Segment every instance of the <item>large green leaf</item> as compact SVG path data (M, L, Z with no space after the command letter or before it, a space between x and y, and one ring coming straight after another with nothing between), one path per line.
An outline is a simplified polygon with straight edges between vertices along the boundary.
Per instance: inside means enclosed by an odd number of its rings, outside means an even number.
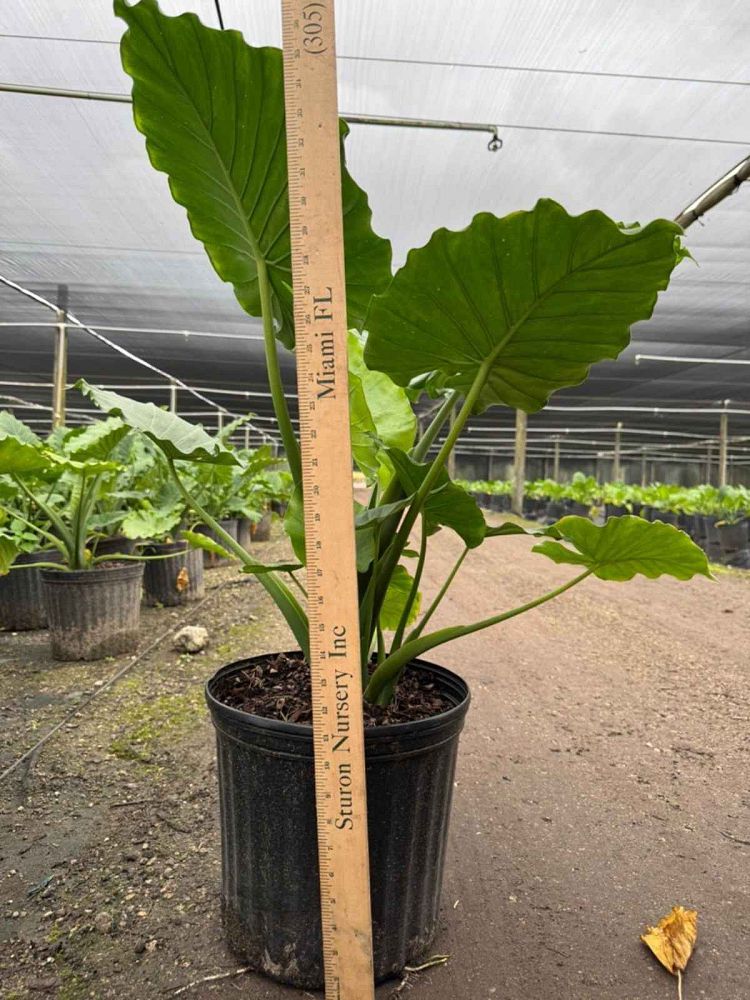
M180 522L182 512L180 508L171 507L162 509L156 508L130 510L121 521L119 531L127 538L136 540L141 539L148 539L157 540L171 534Z
M67 453L78 461L90 459L107 460L116 446L130 433L130 427L117 417L111 417L85 427L74 429L67 434L62 445Z
M399 623L413 584L413 578L403 565L399 564L390 579L386 595L381 608L379 620L382 629L395 631L398 627ZM419 613L421 594L418 592L409 613L407 624L412 624L416 619Z
M630 515L609 518L603 526L597 526L587 518L572 516L565 517L551 526L548 533L572 545L572 549L558 541L546 540L534 546L533 551L546 555L555 562L579 565L591 569L594 575L604 580L623 581L631 579L638 573L652 579L665 574L684 581L698 574L712 578L705 554L687 535L673 526L662 522L648 522L641 518Z
M9 571L20 551L19 547L9 538L4 536L0 536L0 576L6 575Z
M439 526L445 526L456 532L471 549L477 546L484 540L487 527L482 513L473 497L462 487L451 481L446 470L442 469L436 482L435 488L428 497L423 508L423 515L426 519L428 531L432 532ZM402 488L410 496L417 491L431 468L430 464L419 464L399 449L389 449L388 454L393 464Z
M49 459L44 450L37 445L29 443L20 439L11 433L0 429L0 474L16 475L21 476L41 473L49 468Z
M352 451L354 460L358 467L372 482L383 469L384 458L383 447L394 447L407 451L413 446L416 434L417 422L408 397L404 389L397 385L384 373L370 370L364 363L364 343L356 331L350 331L348 339L349 395Z
M192 424L176 415L149 403L135 401L115 393L92 386L80 379L75 386L98 407L113 416L120 417L128 427L143 433L158 445L169 458L224 465L233 465L237 463L233 453L224 448L219 441L212 437L199 425Z
M42 443L36 434L25 424L8 411L0 411L0 431L10 435L16 438L26 444L38 446Z
M532 412L544 407L552 391L584 381L591 363L618 355L629 342L629 326L652 315L658 291L666 288L673 269L686 253L679 245L680 226L660 219L644 227L618 225L597 210L573 217L552 200L540 200L532 211L517 212L502 218L482 212L460 233L439 229L424 247L412 251L385 293L374 298L369 315L365 360L368 366L387 373L401 386L433 370L446 375L446 384L466 392L481 372L484 379L476 410L498 402Z
M294 344L292 300L282 57L279 49L248 46L238 31L208 29L192 13L170 18L161 13L155 0L144 0L132 7L122 0L115 0L115 12L129 25L121 45L122 65L133 80L134 123L144 136L153 167L167 174L173 199L186 208L192 232L202 242L219 277L232 284L240 304L250 315L260 315L257 260L265 260L272 288L279 337L288 347ZM343 169L342 178L348 313L351 325L360 326L373 292L384 289L390 279L391 244L371 231L371 214L366 195Z

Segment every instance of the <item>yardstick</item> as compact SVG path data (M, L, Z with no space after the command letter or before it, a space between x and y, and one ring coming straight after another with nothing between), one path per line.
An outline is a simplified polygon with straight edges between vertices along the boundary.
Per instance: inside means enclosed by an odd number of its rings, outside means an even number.
M284 71L294 309L306 543L317 819L326 1000L367 1000L374 997L359 626L352 495L352 465L349 424L347 334L339 129L333 0L282 0Z

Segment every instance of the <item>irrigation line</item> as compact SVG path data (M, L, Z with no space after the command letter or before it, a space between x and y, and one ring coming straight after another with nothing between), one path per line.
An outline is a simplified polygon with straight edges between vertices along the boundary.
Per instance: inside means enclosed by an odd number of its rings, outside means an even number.
M119 680L129 672L177 629L173 623L168 629L163 632L92 694L69 712L31 748L0 774L0 782L10 775L26 761L34 758L45 744L64 726L78 715L94 701L99 695L108 690ZM196 613L231 583L238 582L233 578L229 578L217 587L199 603L193 606L180 622L179 628L194 617ZM240 583L250 583L253 581L247 580Z
M186 391L218 411L234 418L238 416L192 387L177 377L163 370L106 337L95 329L83 323L71 311L66 311L66 325L70 325L87 333L119 354L157 374L167 381L168 385L174 385ZM1 275L0 282L57 313L58 307L43 297ZM248 421L248 426L255 430L268 440L275 443L281 443L279 439Z

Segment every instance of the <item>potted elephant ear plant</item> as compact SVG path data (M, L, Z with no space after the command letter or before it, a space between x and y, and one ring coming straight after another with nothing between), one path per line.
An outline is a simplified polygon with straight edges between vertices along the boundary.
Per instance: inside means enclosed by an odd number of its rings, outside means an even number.
M474 498L447 476L446 463L471 415L493 405L539 411L554 391L584 381L591 363L618 355L628 343L630 324L647 319L682 256L679 227L665 220L624 228L597 210L573 217L551 200L501 218L483 212L459 233L440 229L391 276L389 244L372 231L367 198L344 168L342 204L350 326L350 404L354 460L369 484L369 497L355 505L375 966L378 981L398 972L428 949L435 933L458 740L470 699L465 680L422 657L449 641L492 627L543 604L590 577L611 581L668 574L683 579L709 572L704 554L677 528L625 516L598 527L584 517L565 517L538 531L534 551L572 568L569 581L516 608L501 609L486 619L435 629L430 623L467 557L481 544L503 546L503 536L526 532L517 523L489 526ZM168 175L171 194L186 210L192 231L247 313L262 318L270 392L294 488L284 522L297 562L261 564L207 513L190 488L190 462L216 461L216 455L187 454L182 444L191 427L173 414L155 414L144 405L82 384L87 397L161 445L186 502L277 603L297 648L271 650L222 668L207 684L207 699L217 732L223 852L222 910L229 946L244 962L276 979L310 989L323 982L310 715L309 636L304 587L297 570L304 559L304 508L299 449L279 376L278 343L294 347L281 52L247 45L238 32L210 30L191 14L167 18L153 0L132 5L116 0L115 11L128 25L122 44L123 65L133 80L134 117L154 166ZM461 554L437 593L423 603L419 587L430 543L442 529L455 533L463 542ZM441 404L421 435L409 399L414 385L429 386Z

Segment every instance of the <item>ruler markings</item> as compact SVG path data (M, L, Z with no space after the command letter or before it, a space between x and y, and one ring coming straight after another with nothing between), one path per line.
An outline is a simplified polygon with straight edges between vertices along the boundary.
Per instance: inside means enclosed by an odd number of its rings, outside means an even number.
M348 405L347 339L340 163L339 121L337 107L333 0L282 0L283 38L291 242L307 563L316 795L326 1000L367 1000L374 996L372 953L359 632Z

